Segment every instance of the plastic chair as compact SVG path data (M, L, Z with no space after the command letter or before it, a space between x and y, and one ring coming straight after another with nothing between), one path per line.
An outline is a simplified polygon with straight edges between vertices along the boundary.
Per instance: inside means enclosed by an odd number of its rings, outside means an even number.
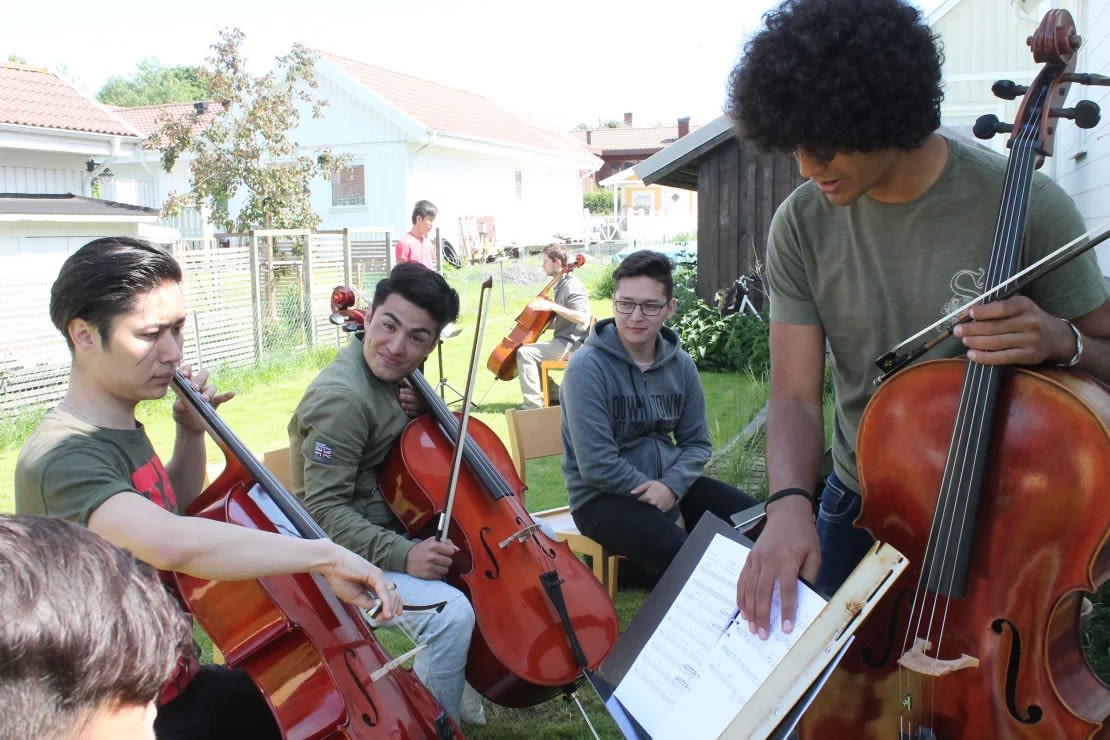
M560 428L560 410L557 406L522 410L510 409L506 411L511 455L520 478L526 482L526 460L561 455L563 451ZM574 522L568 506L563 506L532 513L534 520L550 525L559 541L566 542L572 551L590 557L593 573L607 590L611 599L616 599L618 555L608 553L602 545L580 533Z

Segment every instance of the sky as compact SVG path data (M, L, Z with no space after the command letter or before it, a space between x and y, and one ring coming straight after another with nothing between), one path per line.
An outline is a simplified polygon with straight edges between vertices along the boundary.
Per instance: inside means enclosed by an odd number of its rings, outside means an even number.
M8 2L0 15L0 60L14 54L31 64L55 70L91 97L111 77L133 77L142 58L153 58L163 65L201 65L208 56L221 28L239 27L246 35L244 50L253 73L266 72L276 56L287 52L294 42L483 95L510 112L568 129L582 122L593 126L631 111L636 126L669 125L684 115L700 126L721 115L727 77L748 37L758 28L760 16L778 0L559 0L543 3L527 0L327 0L311 3L282 0L191 0L187 3L98 4L82 0L54 0L50 2ZM916 0L927 11L940 4L941 0Z

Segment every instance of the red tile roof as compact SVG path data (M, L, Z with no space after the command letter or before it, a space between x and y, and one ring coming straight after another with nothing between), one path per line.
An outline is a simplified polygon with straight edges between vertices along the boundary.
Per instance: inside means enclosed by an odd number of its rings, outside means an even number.
M656 151L678 139L678 127L677 125L651 128L635 128L625 127L589 129L589 146L593 149L607 154L623 151ZM587 130L576 130L570 132L581 144L587 145ZM690 132L696 130L699 126L691 125Z
M45 69L16 63L0 63L0 124L7 124L135 137L139 134L125 122L95 101L84 96L70 85Z
M196 128L201 128L217 115L221 109L220 105L214 102L203 101L196 103L175 103L130 107L112 107L112 111L140 132L144 137L148 137L161 127L161 123L164 119L181 118L194 113L198 103L206 106L205 110L198 118Z
M336 65L361 85L380 96L421 125L436 132L561 156L580 158L590 155L588 151L564 132L528 122L504 110L483 96L318 50L320 57Z

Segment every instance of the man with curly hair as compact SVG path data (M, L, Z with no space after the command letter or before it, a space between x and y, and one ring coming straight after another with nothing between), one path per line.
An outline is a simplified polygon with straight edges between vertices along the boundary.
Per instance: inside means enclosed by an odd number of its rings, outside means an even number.
M982 291L1007 161L983 146L939 132L942 54L937 40L917 9L899 0L788 0L764 16L763 29L750 39L730 79L729 111L741 134L764 150L793 152L805 182L778 209L771 226L766 259L770 302L771 386L767 420L767 466L770 488L766 527L738 580L738 603L752 630L764 638L771 631L770 602L776 581L782 590L782 631L792 630L798 574L831 594L870 548L870 534L852 525L861 508L854 445L861 414L874 388L875 358L973 296L959 295L956 287L969 281ZM1094 256L1088 253L1035 282L1025 294L971 308L972 321L960 325L929 357L966 355L969 361L991 365L1063 365L1110 380L1110 305ZM1071 199L1044 174L1033 177L1023 259L1027 264L1084 232L1083 222ZM812 494L824 448L822 398L826 345L836 396L832 452L834 469L822 491L815 525Z

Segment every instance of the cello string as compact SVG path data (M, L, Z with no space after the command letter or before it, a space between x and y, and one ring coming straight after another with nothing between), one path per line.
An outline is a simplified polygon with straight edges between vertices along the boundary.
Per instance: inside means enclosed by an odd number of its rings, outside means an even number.
M904 652L909 646L910 632L916 632L919 638L928 638L933 632L939 609L941 615L939 633L934 650L934 656L939 656L951 600L925 588L943 562L958 563L960 554L965 545L962 525L956 533L951 525L945 528L945 540L939 549L936 541L938 521L965 522L971 512L977 492L964 490L954 482L970 483L969 467L976 467L976 451L983 455L982 438L990 428L981 421L975 429L966 419L982 418L990 386L997 383L998 369L971 363L967 372L950 445L958 458L955 462L951 453L946 461L940 495L926 545L926 552L933 551L919 577L903 647ZM1014 270L1019 259L1021 242L1014 233L1024 226L1028 203L1028 181L1032 179L1033 129L1026 124L1011 143L1012 155L1005 179L997 232L988 271L987 285L996 285ZM955 565L948 573L948 594L952 592L957 573ZM926 603L931 602L927 629L921 633ZM1034 111L1042 109L1045 100L1043 96L1034 101ZM899 665L899 687L905 687L904 675ZM969 405L979 412L968 417Z

